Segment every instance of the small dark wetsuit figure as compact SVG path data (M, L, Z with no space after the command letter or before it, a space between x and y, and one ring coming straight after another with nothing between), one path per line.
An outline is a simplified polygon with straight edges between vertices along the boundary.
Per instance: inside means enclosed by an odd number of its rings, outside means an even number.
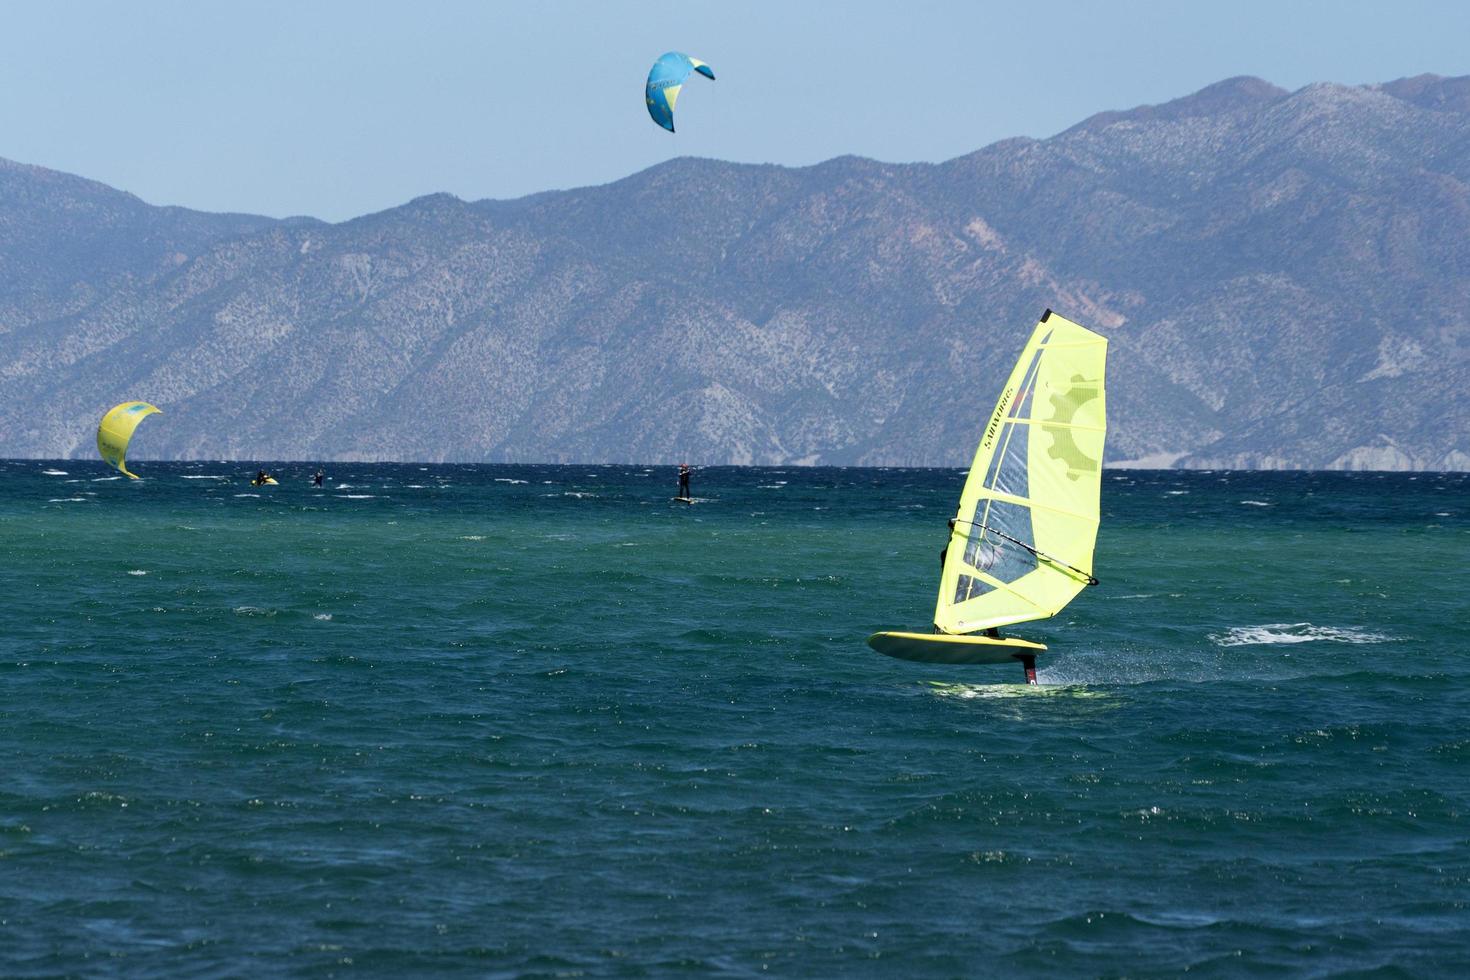
M679 465L678 478L679 491L678 496L682 499L690 499L690 468L686 462Z
M256 486L264 486L266 482L270 475L263 469L259 469L256 476L252 482Z
M324 472L320 467L313 477L313 486L322 488L324 479Z
M940 551L939 556L942 570L946 560L950 537L947 537L944 547ZM948 526L951 533L951 538L956 523L955 519L948 520Z
M983 631L984 636L990 638L999 639L1000 635L997 627L988 628ZM948 539L945 545L940 552L940 557L941 569L943 569L947 556L948 546ZM952 536L956 522L955 518L948 521L948 526ZM936 634L942 632L936 624L935 629Z

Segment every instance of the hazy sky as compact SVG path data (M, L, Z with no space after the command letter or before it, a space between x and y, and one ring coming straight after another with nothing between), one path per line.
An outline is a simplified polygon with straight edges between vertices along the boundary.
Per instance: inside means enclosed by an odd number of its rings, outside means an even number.
M1097 111L1167 101L1232 75L1255 74L1290 89L1322 80L1362 84L1422 73L1470 74L1470 4L1455 2L1068 2L928 2L921 0L814 2L441 2L154 2L0 3L0 156L96 178L157 204L343 219L441 190L472 200L609 181L679 154L800 165L850 153L891 161L944 160L1012 135L1048 136ZM672 48L710 63L719 81L693 78L680 98L676 136L646 118L642 82L657 55Z

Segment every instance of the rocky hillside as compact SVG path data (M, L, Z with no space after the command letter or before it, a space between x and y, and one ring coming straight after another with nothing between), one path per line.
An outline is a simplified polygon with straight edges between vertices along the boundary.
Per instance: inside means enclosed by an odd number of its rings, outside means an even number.
M917 464L964 464L1004 376L1041 309L1050 306L1112 338L1110 459L1199 467L1470 468L1470 256L1470 80L1427 76L1368 88L1314 85L1290 94L1257 79L1231 79L1169 104L1098 115L1049 140L1009 140L939 165L891 165L848 157L801 169L680 159L605 186L473 204L440 194L338 225L156 208L93 182L13 163L0 167L0 456L92 455L96 418L114 402L141 397L165 409L140 432L135 457Z

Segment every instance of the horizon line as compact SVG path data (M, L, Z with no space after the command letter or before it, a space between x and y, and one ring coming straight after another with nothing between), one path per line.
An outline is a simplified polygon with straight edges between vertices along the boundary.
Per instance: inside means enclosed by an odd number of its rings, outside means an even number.
M197 463L254 466L261 464L276 464L309 466L340 465L440 466L478 466L613 467L644 468L677 467L679 462L605 462L389 460L346 459L273 459L261 458L219 459L214 457L154 458L129 458L129 465ZM1102 470L1121 472L1193 473L1396 474L1419 474L1442 475L1470 473L1470 470L1410 469L1403 470L1294 468L1170 467L1130 465L1138 461L1122 460L1103 464ZM700 469L771 469L936 470L968 472L970 466L844 464L788 462L763 464L695 463L694 467ZM20 457L0 457L0 463L45 463L96 464L107 471L113 468L101 458L24 456Z

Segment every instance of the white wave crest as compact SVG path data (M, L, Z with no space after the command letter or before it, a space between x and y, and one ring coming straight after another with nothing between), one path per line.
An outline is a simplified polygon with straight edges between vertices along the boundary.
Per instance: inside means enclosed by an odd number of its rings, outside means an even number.
M1270 502L1247 499L1239 501L1240 504L1245 505L1263 507L1271 506Z
M127 574L131 576L145 576L148 574L147 571L139 569L128 570Z
M1254 626L1232 627L1223 634L1209 634L1208 638L1217 645L1224 647L1247 645L1293 644L1318 641L1354 644L1365 644L1391 642L1397 638L1356 627L1315 626L1309 623L1291 624L1265 624Z
M67 471L63 471L49 468L41 471L42 475L55 476L63 476L68 475Z
M313 619L320 621L332 621L333 615L329 613L317 613L313 615Z
M47 502L87 502L87 497L69 497L67 498L49 498Z

